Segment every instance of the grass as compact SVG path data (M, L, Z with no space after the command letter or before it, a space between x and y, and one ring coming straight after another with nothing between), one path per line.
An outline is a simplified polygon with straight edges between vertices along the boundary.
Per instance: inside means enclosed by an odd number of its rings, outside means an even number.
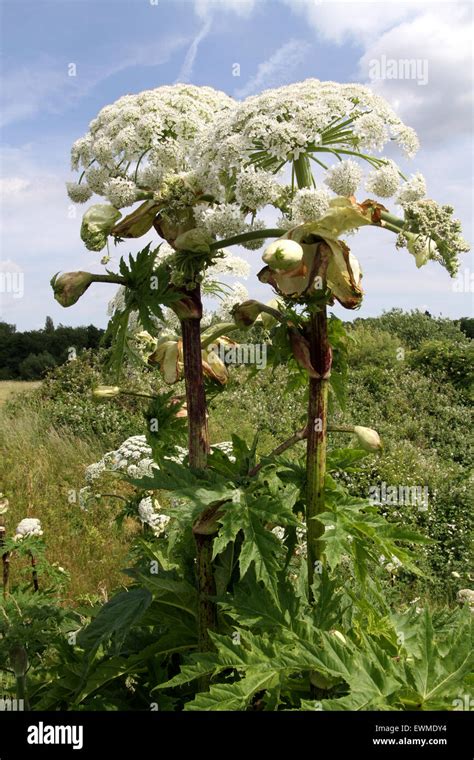
M101 457L104 451L97 441L84 439L65 429L52 429L40 411L29 409L13 419L0 410L0 448L2 452L0 463L0 489L8 498L11 504L4 518L8 536L12 534L19 521L25 517L35 517L41 520L47 547L48 559L64 567L71 576L66 595L70 601L106 596L110 590L124 583L125 577L121 572L130 542L130 530L119 531L114 521L118 502L104 499L86 513L78 506L77 493L84 485L84 468Z
M41 383L38 381L0 381L0 407L9 399L14 395L23 392L30 392L39 387Z

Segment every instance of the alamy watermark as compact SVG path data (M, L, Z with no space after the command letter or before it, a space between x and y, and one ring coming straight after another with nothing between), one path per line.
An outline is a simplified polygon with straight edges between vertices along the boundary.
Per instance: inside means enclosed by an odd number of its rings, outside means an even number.
M264 369L267 365L267 345L264 343L226 345L223 343L209 345L208 353L217 356L225 365L232 364L236 365L247 364L253 364L259 369Z
M0 271L0 294L12 294L13 298L22 298L24 294L24 273L17 271Z
M371 81L378 80L414 80L419 85L423 86L428 84L428 60L415 58L403 59L388 58L385 54L379 58L370 60L369 65L368 74Z
M388 485L385 481L378 485L369 487L369 502L373 505L391 505L395 506L402 505L417 507L419 511L427 511L429 500L429 490L427 486L420 486Z
M15 712L20 711L24 711L25 707L24 700L20 699L6 697L0 698L0 712L9 711Z

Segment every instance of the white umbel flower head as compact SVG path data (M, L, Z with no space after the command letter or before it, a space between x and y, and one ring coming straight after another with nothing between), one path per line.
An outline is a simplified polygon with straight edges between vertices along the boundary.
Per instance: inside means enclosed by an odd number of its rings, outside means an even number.
M82 184L69 182L65 184L67 188L67 193L69 197L73 202L78 203L84 203L88 201L91 197L93 193L91 189L87 184Z
M401 185L395 198L396 202L403 207L405 204L415 202L421 200L426 197L427 188L426 187L426 181L421 173L416 173L410 177L410 179Z
M227 237L238 234L244 231L246 227L245 217L238 204L233 204L227 203L211 208L206 208L202 206L197 206L194 210L194 215L199 228L203 228L206 232L214 237Z
M304 188L296 192L291 204L292 220L295 225L311 221L315 221L322 217L328 211L330 197L328 192L323 188Z
M40 520L36 518L25 518L19 522L16 528L14 539L16 541L20 541L27 537L32 536L39 536L43 535L43 529L42 531Z
M75 142L71 151L72 170L86 169L85 185L98 194L105 195L116 205L123 207L133 203L132 190L157 190L162 177L169 173L189 168L196 149L199 145L204 131L223 109L229 109L235 101L224 93L209 87L199 87L187 84L176 84L121 97L116 102L103 108L90 124L88 133ZM120 184L117 179L131 184L127 185Z
M273 174L263 171L257 171L252 167L243 170L237 177L235 188L235 194L237 202L243 206L253 210L259 209L273 202L278 194L279 186Z
M336 194L342 196L350 196L356 193L362 178L362 169L354 160L345 160L332 166L328 171L324 180L325 184Z
M116 178L110 180L105 186L104 190L106 196L112 205L118 208L120 208L132 205L135 201L137 197L137 190L135 184L129 180L121 178Z
M389 161L388 163L370 173L366 182L366 190L371 193L384 198L393 196L400 184L400 177L398 169L396 165L393 161Z

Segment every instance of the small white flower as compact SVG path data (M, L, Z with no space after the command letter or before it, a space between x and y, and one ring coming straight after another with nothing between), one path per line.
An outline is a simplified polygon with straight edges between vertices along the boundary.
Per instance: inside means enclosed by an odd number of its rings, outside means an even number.
M33 536L39 536L43 535L43 529L42 531L40 520L36 518L25 518L19 522L16 528L14 539L16 541L20 541L26 537Z
M135 184L132 181L121 178L113 178L105 186L105 194L112 205L116 208L120 208L132 205L136 201L137 191Z
M391 197L396 191L400 182L400 178L398 169L394 161L390 161L380 168L373 171L369 174L366 183L366 190L380 197Z
M70 182L66 183L67 191L69 197L73 202L78 203L84 203L88 201L93 194L90 188L86 184L82 184Z
M418 174L412 175L410 179L401 185L395 198L396 203L402 206L409 203L421 200L426 197L427 188L426 187L426 181L421 173L416 173Z
M324 181L333 192L341 196L350 196L355 194L362 178L362 169L354 160L345 160L332 166L327 173Z
M237 202L243 206L253 210L261 208L274 201L279 192L279 186L275 179L275 175L262 171L257 171L252 167L243 170L238 176L236 181L235 194Z
M323 188L317 188L313 189L305 188L297 191L291 204L292 218L293 224L301 224L305 222L314 221L319 219L328 211L330 197L328 192Z

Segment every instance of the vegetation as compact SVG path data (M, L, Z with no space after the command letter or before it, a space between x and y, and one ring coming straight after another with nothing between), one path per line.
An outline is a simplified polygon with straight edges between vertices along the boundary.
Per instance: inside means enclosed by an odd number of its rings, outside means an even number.
M164 560L159 545L137 518L134 488L112 477L101 481L101 489L131 500L127 515L123 518L123 501L104 496L85 512L78 504L78 492L85 484L84 469L129 435L140 434L146 399L123 397L112 404L94 401L89 389L104 378L100 374L100 354L86 352L49 374L42 385L7 402L0 417L0 445L3 451L0 486L11 502L5 522L12 527L25 515L41 518L46 546L45 563L39 574L41 589L48 581L48 566L63 568L59 582L62 617L52 623L46 639L30 636L28 650L34 666L28 678L31 706L74 707L73 695L79 707L148 709L154 701L163 709L178 705L158 692L149 696L149 685L131 691L133 674L157 660L153 616L162 617L163 607L135 619L116 656L105 642L91 658L83 687L71 671L83 656L69 644L76 632L101 609L101 604L131 582L123 572L145 551L149 559ZM350 583L338 599L344 624L359 630L358 642L366 625L386 640L391 638L394 653L398 645L393 629L408 635L408 651L416 656L434 625L436 648L446 646L447 636L460 636L456 657L462 658L467 620L455 625L453 615L458 615L457 591L470 586L469 535L472 530L472 487L468 484L473 461L467 433L472 427L472 413L465 387L449 374L433 376L432 367L412 360L435 340L461 357L465 349L457 324L416 312L409 314L393 311L375 319L357 320L349 329L350 383L344 420L375 423L385 445L379 456L359 460L358 466L338 475L355 494L365 499L372 484L428 487L429 509L425 512L410 502L381 506L389 520L400 521L437 541L419 550L419 576L403 568L376 568L374 575L386 598L376 617L367 618L354 604ZM258 430L258 455L271 451L304 413L304 389L287 394L288 367L255 371L234 367L226 392L216 395L210 405L212 442L228 440L237 427L241 438L251 441ZM283 651L270 652L258 626L252 623L253 643L263 664L271 654L276 669L267 674L254 673L249 660L249 677L279 678L277 662L285 656ZM28 598L31 577L27 561L11 561L11 585ZM162 393L165 385L153 371L132 370L129 384ZM239 709L246 697L226 696L224 687L214 687L208 702L197 702L196 708L211 709L214 698L231 709ZM329 654L335 658L352 646L344 632L345 644L334 634L325 634ZM337 692L320 687L332 682L327 675L312 673L313 691L321 698ZM319 643L296 632L306 652L294 657L319 657ZM67 688L56 685L52 691L41 686L52 671L63 680L68 674ZM351 659L350 682L356 681L369 653L360 649L357 668ZM265 620L267 600L259 593L251 614ZM414 609L428 605L435 617L417 621ZM287 461L297 464L303 443L288 451ZM395 709L401 709L404 696L395 690L390 698ZM381 596L374 590L365 589L372 603L381 604ZM301 609L293 614L302 627L309 612ZM330 675L335 684L349 677L347 671ZM13 688L13 681L4 673L3 692ZM256 327L247 340L261 340L261 331ZM357 707L353 697L345 699L347 710ZM117 630L111 641L115 649L122 634ZM146 606L146 596L137 600L137 611ZM340 626L334 601L334 631ZM377 651L383 668L388 667L382 651ZM217 646L225 662L224 640ZM352 444L352 435L346 434L344 445ZM437 696L430 706L443 706ZM280 608L290 601L279 598ZM457 663L444 663L447 671ZM159 500L168 505L163 491ZM107 679L117 663L112 681ZM104 430L104 411L109 422ZM370 358L372 371L365 369Z

